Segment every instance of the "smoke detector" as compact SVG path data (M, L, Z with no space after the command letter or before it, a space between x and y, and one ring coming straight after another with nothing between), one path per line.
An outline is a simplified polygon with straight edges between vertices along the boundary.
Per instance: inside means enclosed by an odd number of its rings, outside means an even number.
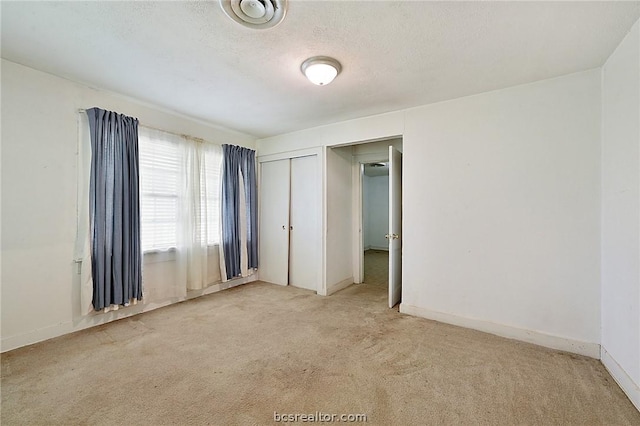
M220 5L227 16L244 26L255 29L265 29L273 27L280 23L284 19L286 12L287 0L220 0Z

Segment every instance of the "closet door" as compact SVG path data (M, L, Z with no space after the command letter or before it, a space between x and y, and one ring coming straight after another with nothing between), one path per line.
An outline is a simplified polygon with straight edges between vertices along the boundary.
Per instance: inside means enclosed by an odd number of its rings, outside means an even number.
M289 249L289 204L290 182L290 159L275 161L261 163L260 188L259 252L259 274L260 280L276 284L288 285Z
M292 158L291 160L290 219L289 284L298 287L318 291L318 264L321 250L318 235L320 216L320 210L318 205L319 179L317 155Z

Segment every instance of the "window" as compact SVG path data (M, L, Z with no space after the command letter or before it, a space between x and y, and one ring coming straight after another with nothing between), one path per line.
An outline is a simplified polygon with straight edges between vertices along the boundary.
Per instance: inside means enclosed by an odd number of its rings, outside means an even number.
M177 247L178 188L180 167L179 150L179 137L140 127L139 132L140 195L141 225L141 243L143 251L164 250Z
M141 205L141 242L143 251L157 251L177 248L181 232L189 234L188 226L179 221L192 221L188 224L194 226L196 230L206 229L206 245L214 245L219 243L219 216L220 178L222 154L219 146L201 142L195 142L184 137L140 126L139 131L140 195ZM192 217L180 217L180 211L195 211L184 207L188 205L199 205L198 213L194 213ZM197 174L200 178L188 183L201 186L183 191L189 179L185 176ZM193 155L199 150L200 162L188 161L186 156ZM195 167L200 170L186 170L190 167ZM193 235L186 235L184 241Z
M220 226L220 181L222 161L222 155L220 147L212 146L205 151L205 164L204 177L206 181L206 185L202 187L203 192L203 196L206 200L207 206L207 241L208 245L215 245L219 244Z

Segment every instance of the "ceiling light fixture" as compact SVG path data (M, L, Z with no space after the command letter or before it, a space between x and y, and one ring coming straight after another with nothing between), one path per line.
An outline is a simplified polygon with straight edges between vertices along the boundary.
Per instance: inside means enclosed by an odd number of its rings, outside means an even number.
M313 84L320 85L326 85L332 82L337 75L341 72L341 64L336 60L332 58L324 56L318 56L307 59L301 64L301 71Z

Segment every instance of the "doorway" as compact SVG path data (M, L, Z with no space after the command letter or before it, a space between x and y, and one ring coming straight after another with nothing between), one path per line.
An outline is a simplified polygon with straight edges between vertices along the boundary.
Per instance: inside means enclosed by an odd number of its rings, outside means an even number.
M379 287L387 292L389 309L401 302L402 274L402 139L400 138L354 146L353 158L354 168L354 229L354 282Z
M362 181L362 215L363 263L363 283L388 290L389 280L389 250L388 241L385 237L389 228L389 160L363 164Z

